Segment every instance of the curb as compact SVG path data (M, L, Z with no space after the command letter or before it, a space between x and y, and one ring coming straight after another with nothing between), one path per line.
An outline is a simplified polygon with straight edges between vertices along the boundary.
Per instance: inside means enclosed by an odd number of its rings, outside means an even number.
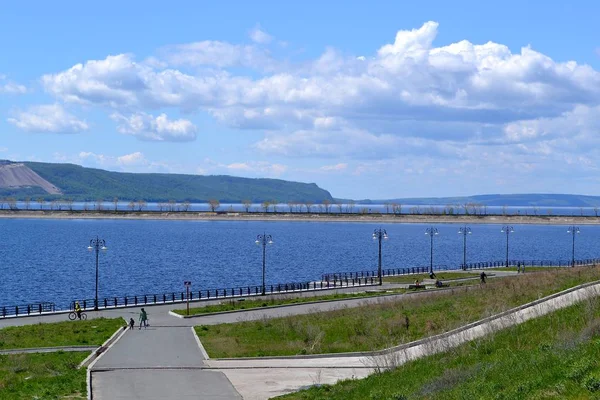
M85 359L79 364L78 369L83 367L87 367L91 363L104 352L105 352L110 345L115 341L117 336L125 329L125 327L121 327L107 340L99 347L95 348L95 350Z
M209 360L210 358L200 340L194 328L195 327L190 327L195 338L197 344L203 356L206 360Z
M123 326L118 330L99 348L89 356L81 363L79 367L86 365L87 366L86 377L86 384L88 391L87 396L88 400L93 400L92 383L92 378L91 371L93 366L107 350L109 350L127 331L127 326Z
M0 355L14 354L33 353L37 353L60 352L60 351L67 352L81 352L88 351L92 352L98 348L95 346L58 346L54 347L27 348L15 349L0 350Z
M296 303L263 307L258 307L245 309L224 311L210 313L185 316L178 315L174 313L172 315L179 317L177 318L189 319L206 317L216 315L230 314L257 311L261 311L273 309L306 305L331 303L355 300L367 300L397 296L412 295L441 292L457 288L448 287L446 288L440 288L433 290L417 292L394 293L384 294L376 296L352 297L342 299L322 300L307 302ZM403 288L399 289L408 290Z

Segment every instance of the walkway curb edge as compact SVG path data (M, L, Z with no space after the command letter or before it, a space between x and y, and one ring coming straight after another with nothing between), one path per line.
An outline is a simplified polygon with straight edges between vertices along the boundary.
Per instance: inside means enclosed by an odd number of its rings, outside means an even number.
M94 352L87 358L82 363L88 362L86 376L88 392L87 396L88 400L93 400L92 385L92 380L91 371L96 362L101 358L103 354L113 346L127 331L127 326L123 326L112 335L96 352Z
M198 346L203 356L206 360L209 360L210 358L200 340L193 326L189 328L191 329Z

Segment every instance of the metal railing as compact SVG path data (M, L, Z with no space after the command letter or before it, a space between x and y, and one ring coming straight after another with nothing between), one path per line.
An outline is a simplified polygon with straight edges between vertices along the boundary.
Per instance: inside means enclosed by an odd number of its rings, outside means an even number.
M0 307L0 317L5 318L11 316L22 316L36 314L48 313L56 311L56 307L55 303L51 302L42 302L38 303L10 306L4 306Z
M583 266L591 266L600 264L600 258L591 258L587 259L571 260L508 260L508 267L514 267L560 267ZM458 267L464 270L506 267L507 263L506 259L501 261L496 261L478 262L463 264Z
M517 259L508 261L508 267L571 267L573 264L573 260L520 260ZM451 268L445 265L434 265L433 271L455 270L460 269L465 270L506 267L506 260L501 261L492 261L476 262L461 264L457 267ZM340 272L322 274L321 279L324 281L351 278L378 277L378 271L375 269L371 270ZM382 277L392 276L429 273L431 267L427 266L419 266L421 267L396 268L382 269ZM574 260L574 266L590 266L600 264L600 258L583 259Z
M378 278L378 270L365 270L363 271L356 271L328 273L322 275L321 280L326 281L344 279L373 278L373 279ZM399 268L394 268L382 269L382 277L403 275L418 274L429 273L431 267L427 266L419 266L421 267ZM433 271L448 270L446 265L436 265L433 267Z
M292 292L321 290L347 287L375 285L378 283L372 275L371 277L355 278L335 279L327 281L313 282L296 282L280 284L266 285L265 290L266 295L280 294ZM135 307L135 306L161 304L186 302L188 300L186 291L173 291L167 293L119 296L107 297L99 300L98 308ZM262 290L262 286L244 286L242 287L215 289L206 289L193 291L189 291L189 301L237 298L245 296L261 296ZM74 309L75 301L78 301L83 310L89 310L94 308L95 299L78 299L70 302L70 310Z

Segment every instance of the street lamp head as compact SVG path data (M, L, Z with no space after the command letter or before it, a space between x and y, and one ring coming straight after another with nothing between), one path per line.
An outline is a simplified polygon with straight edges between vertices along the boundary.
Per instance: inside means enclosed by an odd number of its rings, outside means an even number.
M255 242L256 245L260 245L260 241L257 239Z
M102 251L107 251L108 249L104 244L101 248Z
M93 248L91 245L87 247L87 250L91 252L93 249Z
M267 243L267 244L272 245L274 243L272 239L269 239Z

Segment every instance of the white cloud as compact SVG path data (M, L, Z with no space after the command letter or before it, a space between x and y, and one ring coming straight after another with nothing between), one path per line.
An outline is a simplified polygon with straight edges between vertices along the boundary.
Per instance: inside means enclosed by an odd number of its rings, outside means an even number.
M0 152L5 153L3 152L8 152L8 148L6 147L0 147Z
M266 44L270 43L273 39L273 37L264 31L260 26L261 25L258 25L250 31L250 37L253 42L260 44Z
M327 172L332 171L343 171L347 169L348 168L348 164L346 163L339 163L335 165L329 165L323 166L319 169Z
M223 166L231 173L241 173L248 174L248 173L261 176L267 175L268 176L279 176L285 172L289 168L286 166L281 164L260 161L256 162L245 162L233 163Z
M5 75L0 74L0 93L13 94L23 94L27 92L27 88L23 85L21 85L7 79Z
M86 121L81 120L69 113L59 104L46 105L32 106L26 111L21 111L13 112L14 116L6 120L20 129L29 132L71 133L77 133L87 130L89 126Z
M147 161L144 156L141 152L136 152L134 153L133 153L122 156L117 157L117 163L121 165L131 166L132 165L143 165L147 164Z
M185 119L169 120L166 114L161 114L157 117L144 113L139 113L133 114L127 117L119 113L112 113L111 118L119 124L117 130L121 133L135 136L143 140L158 141L191 141L196 139L197 127L190 121Z
M241 45L217 41L203 41L164 48L159 58L138 62L130 54L121 54L83 63L61 72L45 75L42 80L47 92L61 100L120 109L112 117L119 122L119 131L151 140L190 140L195 129L189 120L166 121L160 133L158 119L139 110L175 108L183 112L202 112L229 126L240 129L264 130L266 135L253 146L262 153L298 157L346 157L350 159L394 159L400 155L414 154L442 159L460 159L484 152L494 152L502 145L507 155L516 152L542 156L558 149L564 139L551 125L569 119L571 138L579 143L590 143L593 129L596 119L593 111L600 103L600 73L589 66L570 61L559 63L527 46L513 53L506 45L492 42L477 44L464 40L454 43L435 45L439 24L431 21L416 29L398 31L392 43L381 45L370 54L350 55L331 47L315 60L297 63L276 60L263 46ZM129 117L121 114L123 108L134 112ZM467 154L466 149L479 152Z

